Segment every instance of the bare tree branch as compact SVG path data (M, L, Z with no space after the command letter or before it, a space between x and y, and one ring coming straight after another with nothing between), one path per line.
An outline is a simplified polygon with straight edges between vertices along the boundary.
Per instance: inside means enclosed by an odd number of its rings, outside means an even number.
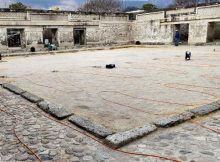
M117 12L122 11L122 1L120 0L87 0L87 1L80 9L79 7L79 11L83 12L87 12L102 13L113 13Z
M216 3L220 2L220 0L175 0L175 5L173 6L178 7L189 7L196 6L198 4L206 4L207 5Z

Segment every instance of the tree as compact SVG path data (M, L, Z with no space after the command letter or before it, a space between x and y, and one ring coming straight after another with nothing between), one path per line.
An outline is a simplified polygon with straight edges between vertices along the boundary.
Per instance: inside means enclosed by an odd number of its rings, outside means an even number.
M87 1L79 10L79 11L86 12L103 13L113 13L117 12L122 11L122 2L119 0L87 0Z
M130 7L126 7L124 10L124 12L135 11L135 10L139 10L140 8L132 6L128 6Z
M175 5L173 6L180 7L190 7L198 5L206 4L207 5L220 2L220 0L175 0Z
M17 10L26 10L28 7L22 3L20 2L16 2L18 3L14 3L10 5L9 4L9 9L12 10L16 11Z
M147 3L149 4L144 4L143 7L144 10L148 12L153 12L158 10L158 8L153 4Z
M173 4L169 6L170 10L171 8L186 7L193 7L201 5L208 5L218 3L220 2L220 0L175 0Z

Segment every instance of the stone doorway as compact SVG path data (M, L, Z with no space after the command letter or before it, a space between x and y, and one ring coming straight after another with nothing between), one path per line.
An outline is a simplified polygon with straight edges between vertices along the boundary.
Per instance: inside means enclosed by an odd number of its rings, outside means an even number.
M74 35L74 45L85 45L86 44L85 35L86 32L85 31L87 30L83 29L74 29L74 33L73 31Z
M188 44L189 32L189 24L177 24L176 23L175 28L174 34L177 29L180 33L180 40L181 44Z
M8 47L14 48L12 47L18 47L25 48L26 44L25 39L24 29L7 29L7 37Z
M220 42L220 22L210 22L208 23L207 38L207 42Z
M54 45L58 46L58 41L57 37L58 33L58 29L56 28L44 28L43 31L43 43L46 44L50 43L51 44L56 44Z

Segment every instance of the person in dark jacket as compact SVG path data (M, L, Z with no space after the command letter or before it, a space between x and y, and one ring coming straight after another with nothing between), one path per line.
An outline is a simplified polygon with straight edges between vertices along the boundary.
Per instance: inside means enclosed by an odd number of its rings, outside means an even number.
M180 33L177 29L175 35L175 46L179 46L180 40Z

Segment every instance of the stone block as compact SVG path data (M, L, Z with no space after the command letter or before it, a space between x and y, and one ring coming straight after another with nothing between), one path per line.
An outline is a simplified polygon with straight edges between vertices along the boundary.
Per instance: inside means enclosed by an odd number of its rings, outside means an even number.
M51 103L46 101L43 101L38 103L38 107L42 109L44 111L57 118L58 119L64 119L72 115L72 113L68 111L64 108L62 106Z
M43 101L43 99L31 93L27 92L23 93L20 95L31 102L36 103Z
M26 92L26 91L16 86L9 83L6 83L2 84L2 87L16 94L20 95L25 92Z
M45 101L42 101L38 103L37 106L41 109L46 112L48 112L49 106L48 108L49 102Z
M106 143L112 147L114 148L118 148L132 141L142 137L151 133L152 132L156 131L157 127L155 125L151 124L145 126L133 129L128 131L116 133L107 137L105 140L105 144Z
M113 134L113 132L112 131L108 129L103 126L93 122L87 119L85 119L81 117L74 115L70 117L69 120L72 123L90 132L96 136L100 138L104 138L108 136L109 135Z
M194 113L196 115L203 116L215 111L219 110L220 108L220 101L216 101L218 102L215 102L205 105L195 108L190 110L190 112Z
M63 119L68 117L72 115L72 113L68 111L64 108L62 106L51 103L48 105L49 109L49 113L55 117L59 119Z
M183 122L191 119L195 117L193 113L189 112L183 112L185 113L173 115L162 119L160 119L153 123L158 127L171 127L178 124L183 123Z

